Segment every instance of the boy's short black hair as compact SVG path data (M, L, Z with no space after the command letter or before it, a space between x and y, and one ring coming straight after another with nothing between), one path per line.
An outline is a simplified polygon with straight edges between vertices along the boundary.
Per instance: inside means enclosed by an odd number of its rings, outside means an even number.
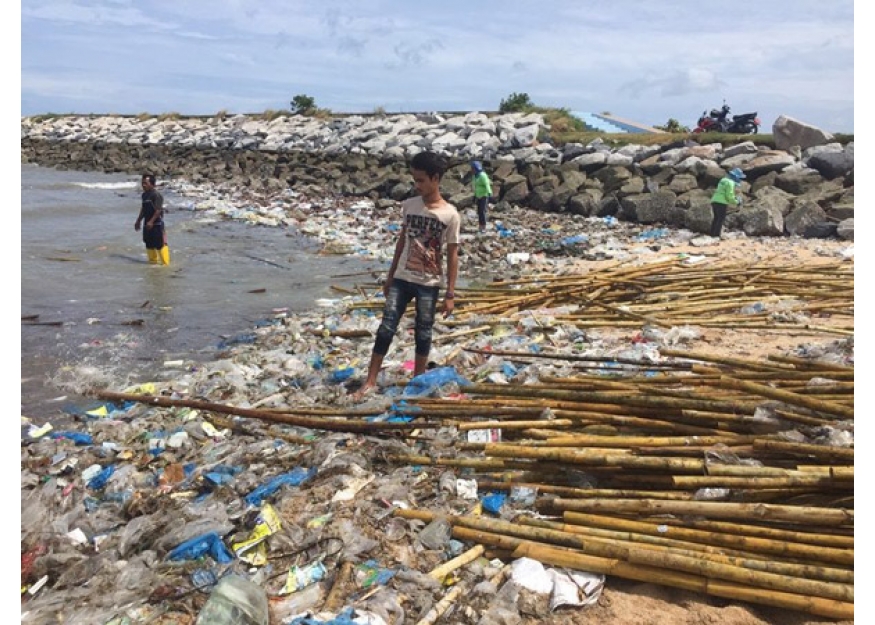
M447 169L447 163L445 159L436 153L425 151L417 154L411 159L410 167L424 172L430 177L437 175L439 179L443 176Z
M156 178L154 174L143 174L141 179L147 179L150 183L153 187L156 183Z

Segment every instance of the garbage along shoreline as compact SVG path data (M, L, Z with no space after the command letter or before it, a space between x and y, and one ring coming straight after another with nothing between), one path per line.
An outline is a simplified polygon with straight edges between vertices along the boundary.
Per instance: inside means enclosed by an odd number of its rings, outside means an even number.
M853 244L844 240L749 236L730 230L721 241L686 230L571 213L542 213L512 205L490 213L490 231L479 236L471 208L463 208L462 275L454 317L437 322L431 370L412 380L412 324L407 317L387 356L378 391L356 404L350 392L363 376L381 307L379 274L298 315L280 311L262 326L240 330L254 341L229 341L222 358L166 382L83 390L105 404L76 416L70 431L28 431L22 441L22 623L225 623L231 601L254 623L505 623L556 623L595 618L615 623L647 609L655 624L678 622L680 611L739 625L780 622L797 625L853 620ZM299 230L321 242L322 254L356 254L388 261L399 213L397 203L328 193L313 183L294 201L220 176L216 182L164 181L206 215ZM668 533L677 537L669 552L652 546ZM704 552L715 554L693 568L690 554Z
M447 199L462 209L472 206L469 160L480 159L493 181L495 212L519 206L543 213L570 213L688 229L707 234L711 221L710 197L718 181L731 169L738 167L747 175L740 189L747 203L727 216L726 228L755 236L797 235L818 238L853 239L853 142L842 145L831 134L782 115L774 124L775 149L748 140L734 145L701 144L691 140L665 144L613 146L604 140L553 146L544 133L549 127L541 114L510 113L491 116L476 112L457 116L411 115L317 119L296 115L268 119L242 115L207 118L76 116L24 117L21 122L21 160L46 166L140 173L147 170L162 178L181 178L195 183L228 180L238 187L275 193L287 188L328 188L341 196L367 198L386 205L412 194L405 162L426 148L448 157L451 166L442 185Z

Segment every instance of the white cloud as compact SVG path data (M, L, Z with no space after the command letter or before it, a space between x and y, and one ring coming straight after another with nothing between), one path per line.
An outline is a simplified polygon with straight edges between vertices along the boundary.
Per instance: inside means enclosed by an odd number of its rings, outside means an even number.
M791 108L815 124L821 119L853 126L853 4L848 0L829 3L799 0L791 12L782 4L740 0L732 9L745 19L728 23L724 11L701 12L686 2L643 3L631 0L556 1L537 10L519 1L466 3L450 0L439 5L411 5L383 0L364 3L341 0L185 1L157 0L147 5L117 2L39 3L29 0L22 14L22 74L56 75L61 82L70 73L98 84L120 84L122 92L139 79L148 80L163 97L162 108L197 113L196 106L207 106L207 112L227 107L245 92L248 102L268 108L284 107L293 93L308 93L322 106L338 110L371 110L376 106L434 109L493 109L510 92L527 92L537 104L584 110L605 110L650 124L696 116L705 107L718 106L724 97L738 109L761 108L766 116L776 116ZM60 93L50 97L23 81L22 104L56 110L72 107ZM148 52L132 38L149 32ZM142 112L146 101L131 104ZM108 100L107 109L121 106Z

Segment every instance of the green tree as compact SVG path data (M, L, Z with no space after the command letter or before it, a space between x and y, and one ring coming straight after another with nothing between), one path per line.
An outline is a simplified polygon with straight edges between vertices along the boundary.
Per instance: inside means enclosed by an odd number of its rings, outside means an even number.
M517 93L515 92L510 94L507 98L501 100L499 108L499 112L505 113L508 112L523 112L531 109L535 106L527 93Z
M681 125L679 121L671 117L664 126L654 126L656 129L665 131L671 133L688 133L691 131L688 127Z
M303 94L295 95L291 102L291 108L294 113L306 114L316 109L315 99L313 97Z

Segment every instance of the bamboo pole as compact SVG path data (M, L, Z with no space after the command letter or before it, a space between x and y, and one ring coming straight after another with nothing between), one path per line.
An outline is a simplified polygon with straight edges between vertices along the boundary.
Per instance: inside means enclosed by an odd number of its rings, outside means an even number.
M644 498L689 500L693 498L693 494L684 492L643 490L589 489L559 486L551 484L528 482L480 479L477 486L487 490L510 490L516 487L532 489L536 490L540 493L554 494L569 498L609 498L613 497L620 498Z
M475 422L459 424L457 427L460 431L465 431L483 429L499 428L509 430L525 429L534 427L549 428L566 428L574 424L573 420L565 419L554 419L552 420L542 419L533 421L529 420L525 421L489 421Z
M804 407L817 412L830 414L847 419L854 419L854 409L831 402L827 402L806 396L747 381L734 379L727 376L723 376L712 383L720 387L743 390L793 405Z
M808 561L826 562L839 565L853 565L854 553L852 549L838 549L788 541L722 533L681 527L665 524L658 524L593 514L582 514L566 511L563 516L567 523L650 535L729 548L747 552L772 555Z
M829 528L825 531L802 530L798 528L788 529L719 521L667 518L662 518L651 522L655 525L665 525L696 529L725 534L739 534L753 537L764 538L791 543L796 542L827 547L853 550L854 544L854 536L827 533ZM642 519L641 522L652 523Z
M475 546L456 557L434 568L428 575L441 583L447 575L475 560L483 554L485 549L483 545L475 545Z
M732 565L754 570L781 574L795 577L847 584L854 584L854 571L845 569L825 566L819 563L813 564L779 560L771 555L726 548L718 548L700 543L691 543L644 534L627 533L575 525L528 519L523 519L521 523L558 529L563 531L582 534L597 538L624 540L624 536L628 536L629 546L653 549L663 548L672 553L697 558L703 558L713 562Z
M809 613L836 618L853 617L853 604L819 597L808 597L797 594L777 591L766 591L741 584L724 582L716 583L702 576L680 573L664 567L634 565L616 558L608 558L581 554L571 550L548 546L524 539L508 537L485 531L456 527L453 532L455 537L462 540L470 540L494 545L505 549L514 548L513 557L529 557L551 565L612 575L640 581L650 582L730 598L804 611Z
M672 482L676 487L687 489L710 488L759 489L767 489L797 487L817 488L834 490L841 489L848 489L853 490L853 482L838 481L826 476L815 476L751 477L739 477L710 475L708 476L672 476Z
M661 567L633 564L619 560L585 555L545 546L530 542L523 542L513 552L514 557L529 557L550 565L594 572L684 589L722 597L806 612L810 614L840 619L853 619L855 604L835 600L746 586L738 583L710 579L702 576L677 572Z
M350 561L344 561L341 566L323 606L323 611L334 611L340 608L345 598L343 593L347 585L352 578L354 570L354 564Z
M632 396L601 392L583 392L559 390L531 389L526 386L515 387L506 385L471 384L460 386L463 391L472 394L482 394L517 397L537 397L553 400L611 404L662 409L691 409L723 411L733 413L746 412L752 414L758 406L758 402L744 402L713 400L687 399L667 397L657 397L641 395Z
M705 465L703 460L695 459L639 457L625 455L614 450L610 450L606 453L590 453L582 451L566 450L562 448L536 448L500 443L491 443L486 445L485 452L487 456L496 457L525 458L539 460L548 460L580 465L646 469L685 472L702 473Z
M586 500L556 499L552 501L554 507L570 511L615 513L622 514L664 514L699 515L711 518L757 519L763 521L775 521L803 525L815 525L837 526L854 523L854 511L842 508L837 509L806 506L797 506L770 504L753 504L699 501L623 500L595 499Z
M720 579L756 587L853 603L854 599L853 586L794 577L762 571L757 571L722 563L714 562L704 558L697 559L682 555L667 553L658 553L646 550L630 550L628 561L632 563L672 569L700 575L712 579Z
M348 419L335 421L324 418L312 418L281 414L264 410L256 410L199 400L173 399L164 397L102 391L95 391L93 396L113 401L132 401L160 407L187 407L207 411L258 419L264 421L319 430L364 433L370 433L388 430L406 430L430 428L439 428L440 424L372 422Z
M836 460L847 461L853 461L854 457L854 448L849 448L810 444L788 442L775 440L759 439L754 442L755 449L770 451L775 451L796 456L812 457L826 461Z
M468 591L468 586L464 582L458 584L449 591L439 602L435 604L423 618L417 621L416 625L434 625L447 611L456 601L462 595Z

